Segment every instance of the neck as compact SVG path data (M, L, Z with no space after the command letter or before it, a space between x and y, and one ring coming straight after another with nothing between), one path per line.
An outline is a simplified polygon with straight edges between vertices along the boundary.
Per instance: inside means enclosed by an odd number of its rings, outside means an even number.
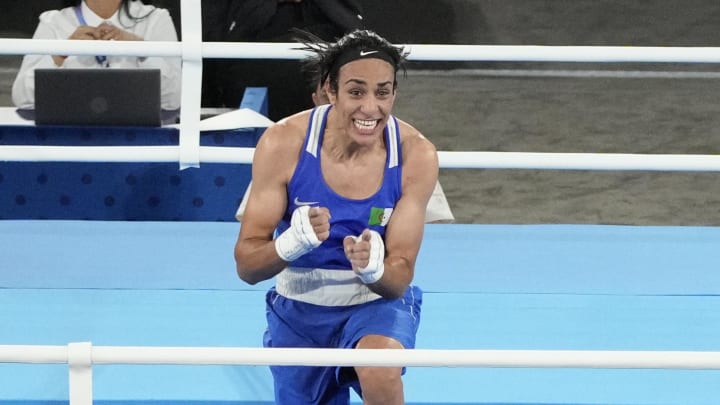
M119 8L123 0L84 0L87 6L96 14L100 17L104 19L108 19L112 17Z
M385 151L384 140L370 144L359 144L352 140L346 133L344 129L340 128L333 129L326 129L323 139L322 149L326 156L330 156L335 161L367 161L367 159L371 159L379 153L384 157Z

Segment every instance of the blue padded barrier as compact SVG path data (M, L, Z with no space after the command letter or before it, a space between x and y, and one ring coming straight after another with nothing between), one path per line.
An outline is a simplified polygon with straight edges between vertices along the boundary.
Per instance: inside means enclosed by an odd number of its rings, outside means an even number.
M235 164L203 164L199 167L180 171L177 163L107 163L85 162L0 162L0 219L74 219L99 220L209 221L235 221L234 214L250 181L251 169L249 165ZM46 126L0 126L0 145L102 146L151 146L178 145L179 130L172 128ZM202 146L254 147L264 128L201 132L200 142ZM260 111L267 110L266 90L262 88L251 88L243 102L247 107Z

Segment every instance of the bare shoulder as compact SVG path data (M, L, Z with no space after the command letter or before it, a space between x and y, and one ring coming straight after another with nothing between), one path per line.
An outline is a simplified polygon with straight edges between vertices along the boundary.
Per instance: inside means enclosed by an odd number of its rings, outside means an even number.
M437 152L434 144L412 125L399 119L398 122L400 129L401 142L403 150L403 155L405 160L410 159L414 161L419 161L420 164L427 164L434 162L435 167L437 164Z
M291 178L300 156L304 139L309 114L300 113L281 120L267 128L259 140L255 149L252 166L253 182L259 185L264 183L277 181L286 182Z
M257 145L256 152L262 154L269 153L277 159L285 159L298 156L303 143L309 118L309 110L283 119L275 123L267 128L259 140Z

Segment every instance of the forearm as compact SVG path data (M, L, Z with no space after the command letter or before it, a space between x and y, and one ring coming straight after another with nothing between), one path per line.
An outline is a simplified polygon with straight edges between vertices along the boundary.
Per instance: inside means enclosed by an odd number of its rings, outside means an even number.
M367 285L372 291L387 299L396 299L403 296L403 295L412 281L414 272L409 262L405 259L401 257L387 257L384 261L384 271L382 276L377 282L368 284Z
M386 250L382 236L374 230L365 229L360 236L347 236L342 243L345 253L354 271L363 283L367 285L371 290L387 299L395 299L402 296L412 280L414 272L413 261L407 259L408 252L403 250L393 253Z
M285 269L287 263L278 256L275 246L275 240L261 240L245 239L236 244L234 253L236 264L236 270L239 277L244 281L250 284L255 284L273 277Z

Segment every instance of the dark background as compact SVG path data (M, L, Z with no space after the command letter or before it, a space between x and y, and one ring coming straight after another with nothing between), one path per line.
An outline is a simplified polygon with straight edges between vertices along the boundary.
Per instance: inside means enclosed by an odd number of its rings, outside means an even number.
M666 0L627 1L617 0L436 0L429 1L363 0L364 15L367 26L394 42L418 43L481 44L598 45L714 46L720 41L720 33L716 26L720 19L720 4L711 0L688 0L681 2ZM61 7L62 2L58 0L3 0L0 16L0 27L4 33L13 32L29 37L37 23L37 16L44 10ZM170 9L180 30L179 0L153 0L152 4Z

